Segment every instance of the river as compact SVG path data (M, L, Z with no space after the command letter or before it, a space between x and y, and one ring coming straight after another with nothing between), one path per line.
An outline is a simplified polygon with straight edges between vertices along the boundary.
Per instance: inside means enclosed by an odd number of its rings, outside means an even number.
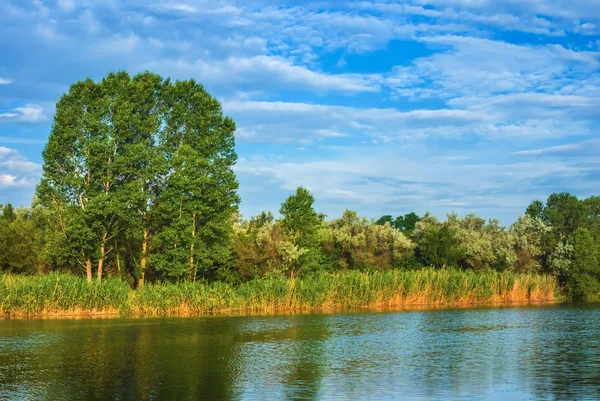
M185 318L138 318L58 320L0 320L0 399L49 400L121 399L126 400L151 399L161 400L278 399L365 399L439 400L456 399L516 400L543 399L570 400L600 399L600 304L580 304L445 310L266 316L244 316Z

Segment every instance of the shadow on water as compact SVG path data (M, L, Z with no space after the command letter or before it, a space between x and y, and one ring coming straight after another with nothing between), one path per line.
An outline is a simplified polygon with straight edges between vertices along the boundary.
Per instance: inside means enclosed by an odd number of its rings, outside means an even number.
M505 308L453 309L403 312L363 311L359 313L229 317L75 320L20 320L0 322L0 399L90 400L95 399L325 399L331 398L424 400L429 399L596 399L600 399L600 304L562 304Z

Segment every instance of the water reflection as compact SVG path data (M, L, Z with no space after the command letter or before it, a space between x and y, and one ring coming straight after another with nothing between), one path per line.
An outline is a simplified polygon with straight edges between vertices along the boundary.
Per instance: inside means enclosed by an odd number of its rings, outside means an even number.
M163 319L59 320L0 321L0 398L19 399L296 399L508 399L600 399L600 307L596 305L556 305L514 308L323 315L308 315Z

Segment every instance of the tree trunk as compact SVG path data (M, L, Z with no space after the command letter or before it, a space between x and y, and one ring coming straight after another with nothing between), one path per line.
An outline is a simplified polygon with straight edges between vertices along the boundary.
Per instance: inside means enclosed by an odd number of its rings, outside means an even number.
M121 270L120 255L118 247L118 241L115 241L115 249L116 255L117 271L119 276L120 276Z
M100 250L100 257L98 261L97 278L100 282L102 280L103 268L103 264L105 257L105 244L104 239L101 243Z
M138 286L142 286L144 285L145 275L147 260L147 249L149 233L147 228L144 228L142 247L141 257L140 261L141 275L139 280L138 281Z
M85 264L86 269L86 273L87 281L90 282L92 281L92 264L90 259L86 259Z
M195 219L197 214L193 214L192 217L192 239L190 247L190 272L192 272L193 270L192 282L196 282L197 269L197 265L194 264L194 245L196 234L196 223Z

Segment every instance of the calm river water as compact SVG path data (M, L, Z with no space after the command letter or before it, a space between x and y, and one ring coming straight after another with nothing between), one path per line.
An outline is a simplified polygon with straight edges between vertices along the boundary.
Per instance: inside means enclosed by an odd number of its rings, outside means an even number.
M435 400L461 399L518 400L541 399L573 400L600 399L600 304L424 311L271 316L265 317L228 317L68 320L0 320L0 399L49 400L122 399L190 400L247 399L369 399Z

